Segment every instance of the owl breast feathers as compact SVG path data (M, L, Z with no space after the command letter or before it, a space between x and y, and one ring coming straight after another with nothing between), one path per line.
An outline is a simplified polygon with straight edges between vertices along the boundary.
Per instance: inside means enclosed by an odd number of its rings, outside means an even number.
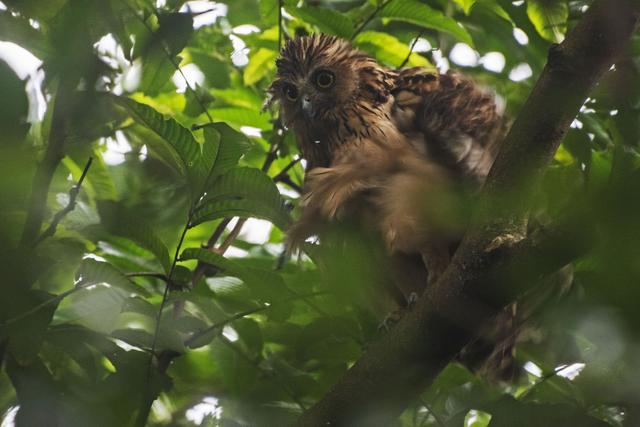
M391 257L420 257L431 282L446 266L450 249L462 236L473 191L484 179L492 163L503 126L492 95L486 93L469 79L455 73L440 75L418 68L390 70L341 39L323 34L292 39L286 43L277 62L277 75L269 90L273 101L279 101L284 124L294 131L303 156L308 162L300 218L289 232L290 243L298 245L311 235L321 235L322 228L344 219L353 219L381 237ZM410 291L421 291L426 284L416 283L408 285Z

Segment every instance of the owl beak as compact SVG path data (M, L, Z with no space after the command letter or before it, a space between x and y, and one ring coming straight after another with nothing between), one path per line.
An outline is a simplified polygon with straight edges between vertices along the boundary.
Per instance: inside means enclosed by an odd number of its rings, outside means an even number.
M302 100L302 109L306 116L310 118L314 116L313 106L311 101L309 97L305 96Z

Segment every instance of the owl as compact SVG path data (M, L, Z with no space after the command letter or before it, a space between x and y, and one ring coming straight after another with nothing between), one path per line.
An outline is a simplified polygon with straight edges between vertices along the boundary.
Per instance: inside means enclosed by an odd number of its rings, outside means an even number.
M444 271L452 253L464 232L476 189L481 185L495 157L497 141L504 126L492 95L482 90L472 80L456 73L439 74L420 68L394 70L384 66L343 39L322 33L288 40L277 60L277 75L268 90L272 100L279 103L283 124L294 132L302 155L307 161L300 217L288 232L290 245L299 246L310 236L323 236L323 232L342 221L353 221L383 242L385 254L394 270L396 296L418 295Z

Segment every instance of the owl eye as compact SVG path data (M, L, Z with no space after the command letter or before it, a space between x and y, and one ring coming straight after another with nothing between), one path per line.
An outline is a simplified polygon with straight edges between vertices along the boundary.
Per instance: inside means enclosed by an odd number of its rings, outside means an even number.
M288 84L290 85L285 85L283 88L283 92L286 98L291 101L295 101L298 97L298 91L296 87L292 85Z
M315 77L315 83L318 87L322 89L326 89L330 87L334 84L335 78L333 73L329 71L324 70L317 73Z

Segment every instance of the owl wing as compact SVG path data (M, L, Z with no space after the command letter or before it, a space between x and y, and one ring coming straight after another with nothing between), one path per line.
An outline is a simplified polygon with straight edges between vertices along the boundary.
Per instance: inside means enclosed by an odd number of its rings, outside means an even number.
M428 155L452 171L476 182L483 182L494 160L500 138L504 130L503 117L499 114L493 95L483 90L469 78L457 73L450 73L437 75L420 68L411 68L398 71L394 93L394 116L400 129L407 133L423 133Z

